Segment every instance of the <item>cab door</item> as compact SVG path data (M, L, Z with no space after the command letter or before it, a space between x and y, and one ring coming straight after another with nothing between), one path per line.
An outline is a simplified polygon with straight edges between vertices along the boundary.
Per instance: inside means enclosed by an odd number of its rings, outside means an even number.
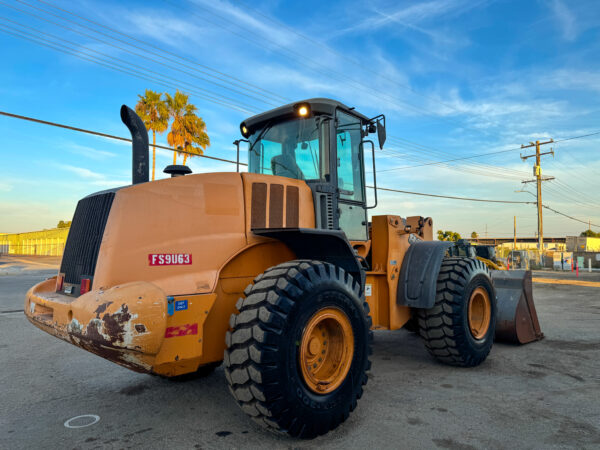
M360 119L341 110L336 111L336 122L337 178L339 197L338 203L339 215L339 226L346 234L350 241L368 240L367 231L367 219L362 140L362 124Z

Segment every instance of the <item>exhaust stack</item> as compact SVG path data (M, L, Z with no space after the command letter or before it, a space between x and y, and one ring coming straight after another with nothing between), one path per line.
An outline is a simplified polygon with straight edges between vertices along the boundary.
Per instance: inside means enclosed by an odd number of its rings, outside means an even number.
M132 139L132 185L149 181L149 142L147 130L141 118L130 108L123 104L120 110L121 119L130 131Z

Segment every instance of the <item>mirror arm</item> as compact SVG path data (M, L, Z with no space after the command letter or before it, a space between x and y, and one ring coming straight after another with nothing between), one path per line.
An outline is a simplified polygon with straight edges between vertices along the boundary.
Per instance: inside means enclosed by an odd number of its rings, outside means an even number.
M240 147L239 149L240 142L245 142L249 144L250 142L249 140L245 139L238 139L240 140L236 140L232 143L236 146L237 151L236 166L236 172L240 173L239 172L239 167L240 163L239 161L239 157Z
M382 149L386 139L386 118L384 114L380 114L368 120L368 124L372 125L376 125L376 127L380 149Z
M376 207L378 203L377 190L376 173L375 152L375 146L372 140L364 140L363 139L362 144L366 143L370 143L372 147L372 161L373 165L374 191L375 201L374 205L370 206L366 206L365 209L372 209Z
M384 114L380 114L370 119L368 119L368 123L377 123L375 122L379 119L383 119L385 123L385 116Z

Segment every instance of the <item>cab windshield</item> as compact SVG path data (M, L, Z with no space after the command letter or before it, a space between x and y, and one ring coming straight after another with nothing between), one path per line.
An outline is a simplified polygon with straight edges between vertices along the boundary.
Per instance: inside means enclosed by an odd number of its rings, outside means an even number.
M303 180L323 180L327 172L328 162L324 156L323 145L326 141L322 135L325 131L326 127L322 125L324 121L314 117L269 124L253 133L249 138L250 143L249 152L249 172L263 174L276 175Z

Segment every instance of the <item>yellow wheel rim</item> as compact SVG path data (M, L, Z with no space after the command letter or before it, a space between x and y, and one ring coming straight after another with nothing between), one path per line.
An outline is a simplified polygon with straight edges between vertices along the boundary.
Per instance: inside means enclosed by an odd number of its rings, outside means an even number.
M488 292L482 287L478 287L473 292L469 300L468 309L468 320L471 333L475 339L482 339L487 334L491 319L491 302Z
M318 394L326 394L333 391L341 385L348 373L352 362L354 350L354 338L350 321L345 313L339 309L334 307L318 310L310 319L304 329L300 346L299 362L304 380L309 389Z

